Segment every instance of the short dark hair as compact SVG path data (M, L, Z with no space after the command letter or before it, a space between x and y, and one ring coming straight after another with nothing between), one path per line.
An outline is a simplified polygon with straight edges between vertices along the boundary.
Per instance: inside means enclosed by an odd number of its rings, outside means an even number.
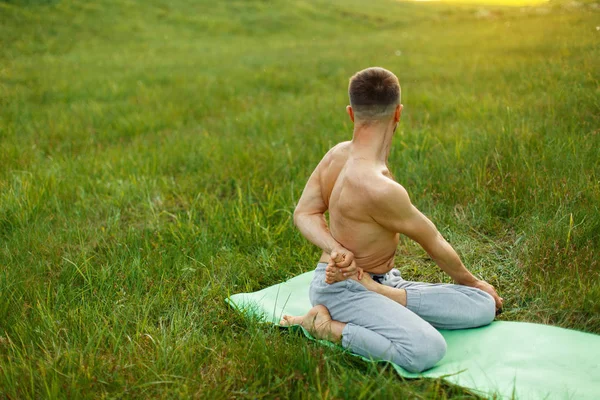
M383 68L377 67L371 67L355 73L350 79L348 91L350 103L356 116L361 119L376 119L388 116L392 112L396 105L400 104L401 94L401 88L397 77L391 72Z

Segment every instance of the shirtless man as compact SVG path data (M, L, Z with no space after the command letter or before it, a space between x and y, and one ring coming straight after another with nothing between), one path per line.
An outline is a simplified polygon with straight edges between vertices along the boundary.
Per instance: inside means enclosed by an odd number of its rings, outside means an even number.
M294 214L295 224L305 237L323 250L309 289L309 295L313 308L304 316L284 316L280 323L285 326L300 324L317 337L334 341L356 353L376 359L390 360L411 372L420 372L433 366L445 355L446 345L440 333L434 328L451 329L469 328L490 324L503 301L490 284L473 276L465 267L456 252L438 231L432 222L412 205L406 190L394 180L387 167L392 139L401 115L400 86L396 75L382 68L369 68L355 74L350 80L348 115L354 123L353 141L339 143L326 154L309 178ZM394 257L399 240L399 234L403 234L421 245L442 270L458 284L434 284L405 281L394 267ZM328 209L330 214L330 227L323 215Z

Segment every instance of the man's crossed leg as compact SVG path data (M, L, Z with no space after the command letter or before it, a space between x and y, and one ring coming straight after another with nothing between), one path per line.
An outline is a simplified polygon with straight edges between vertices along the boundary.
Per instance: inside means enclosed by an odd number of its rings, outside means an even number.
M405 290L405 299L402 305L402 296L397 296L398 302L366 287L358 280L348 279L331 284L325 282L326 263L319 263L309 290L310 301L315 307L303 317L283 317L282 325L301 324L318 337L340 342L343 347L366 357L391 361L412 372L420 372L435 365L445 354L446 344L442 336L434 327L446 329L470 328L489 324L495 317L495 303L493 297L479 289L458 285L421 283L404 281L395 268L383 276L374 276L384 286L395 289L399 293Z

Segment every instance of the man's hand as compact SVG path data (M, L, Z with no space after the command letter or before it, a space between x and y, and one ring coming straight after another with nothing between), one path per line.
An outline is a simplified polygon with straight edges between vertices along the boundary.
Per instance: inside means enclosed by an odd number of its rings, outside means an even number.
M329 263L332 264L333 263L341 272L345 277L349 277L357 273L357 267L354 261L354 254L346 248L340 246L335 248L334 248L330 254L330 259Z
M503 304L503 299L497 293L494 287L490 284L483 280L478 280L473 284L469 286L471 286L479 289L491 295L495 299L497 313L501 313Z
M352 252L344 248L341 247L331 252L329 262L326 268L326 283L331 284L351 278L357 280L361 280L363 276L363 270L357 266Z

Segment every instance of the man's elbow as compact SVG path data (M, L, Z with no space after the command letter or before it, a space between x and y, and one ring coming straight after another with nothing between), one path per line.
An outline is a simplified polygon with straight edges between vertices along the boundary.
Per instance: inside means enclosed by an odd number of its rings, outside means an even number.
M313 217L316 215L313 213L308 212L305 210L300 209L297 207L294 212L293 214L293 218L295 226L299 229L302 229L302 227L308 225L306 224L314 223Z

